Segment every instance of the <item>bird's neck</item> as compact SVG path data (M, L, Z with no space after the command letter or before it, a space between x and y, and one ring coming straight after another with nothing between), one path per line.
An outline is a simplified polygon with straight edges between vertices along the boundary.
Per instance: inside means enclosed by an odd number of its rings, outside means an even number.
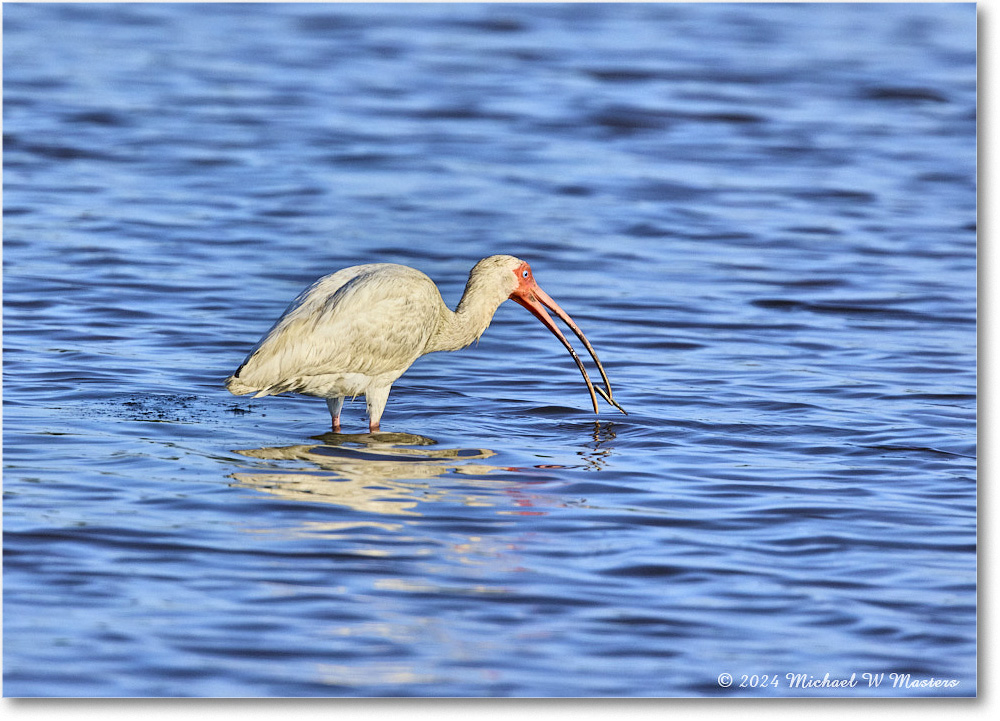
M486 283L477 283L475 278L471 276L455 312L443 305L439 323L436 332L429 342L427 352L443 350L456 350L466 347L478 339L488 327L497 309L508 296L501 290Z

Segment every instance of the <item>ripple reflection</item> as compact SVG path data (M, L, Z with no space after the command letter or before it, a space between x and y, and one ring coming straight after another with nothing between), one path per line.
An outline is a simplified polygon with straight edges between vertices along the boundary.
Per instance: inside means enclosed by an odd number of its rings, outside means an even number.
M421 503L446 500L468 506L491 506L496 504L489 496L501 485L506 486L511 484L494 479L477 481L483 485L483 493L476 493L477 477L505 469L475 462L496 455L494 451L485 449L433 448L437 441L421 436L402 433L380 433L376 434L328 434L317 437L323 443L239 450L233 451L247 457L266 461L307 463L304 467L266 469L231 474L235 486L259 491L285 500L327 503L363 512L394 515L423 515L416 510ZM453 487L431 485L420 481L446 476L450 474L465 476L460 490Z

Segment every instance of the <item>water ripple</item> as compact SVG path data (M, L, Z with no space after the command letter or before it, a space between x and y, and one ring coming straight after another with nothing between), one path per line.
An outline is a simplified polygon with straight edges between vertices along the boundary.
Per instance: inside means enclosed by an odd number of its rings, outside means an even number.
M959 680L953 689L854 688L850 696L976 695L976 17L973 5L647 5L159 5L15 4L4 7L4 682L8 696L815 696L806 688L720 688L718 674L894 672ZM528 313L505 303L476 346L419 360L394 386L380 434L366 434L361 400L344 408L345 434L331 434L325 403L304 397L232 398L221 383L290 300L317 277L357 262L406 262L430 274L454 307L473 262L496 252L519 254L596 345L627 416L594 414L572 358Z

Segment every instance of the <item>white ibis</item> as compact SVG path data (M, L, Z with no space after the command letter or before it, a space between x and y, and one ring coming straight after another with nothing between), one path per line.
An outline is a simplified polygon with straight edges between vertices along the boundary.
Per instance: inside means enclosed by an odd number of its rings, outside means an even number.
M495 255L479 261L472 269L462 298L454 312L446 306L435 283L421 271L397 264L367 264L346 268L321 278L300 294L225 382L229 391L237 395L254 393L256 397L292 392L325 398L332 417L333 432L341 432L340 416L345 396L366 396L370 432L376 432L392 385L418 357L431 352L465 348L483 334L500 304L510 298L526 308L560 339L581 370L597 414L598 406L595 391L624 414L624 410L613 399L608 378L593 348L575 322L535 283L529 263L508 255ZM546 307L559 316L580 339L594 359L606 388L594 387L581 360L547 312Z

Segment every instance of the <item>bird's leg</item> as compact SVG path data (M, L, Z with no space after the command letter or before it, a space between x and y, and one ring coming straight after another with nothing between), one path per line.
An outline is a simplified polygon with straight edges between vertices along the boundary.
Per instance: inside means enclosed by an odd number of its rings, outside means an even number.
M332 419L332 430L335 434L341 432L340 414L344 403L344 397L336 397L334 398L327 398L326 400Z
M369 418L369 431L372 433L378 432L380 425L380 419L386 404L391 386L385 386L378 388L369 388L365 395Z

